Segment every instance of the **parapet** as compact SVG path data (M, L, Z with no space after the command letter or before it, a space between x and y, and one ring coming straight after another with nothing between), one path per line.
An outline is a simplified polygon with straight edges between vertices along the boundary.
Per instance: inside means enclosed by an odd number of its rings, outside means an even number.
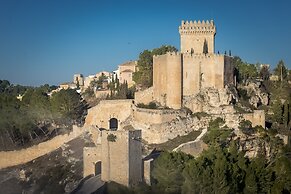
M216 32L216 28L214 24L213 20L207 21L209 20L204 21L203 19L201 23L200 19L199 21L186 21L186 22L183 20L182 19L181 26L179 26L179 32L180 34L203 33L208 33L215 34Z
M153 58L157 58L163 56L181 56L181 53L179 52L167 52L166 54L162 55L154 55Z
M184 53L183 54L183 58L190 58L202 60L205 59L223 58L225 57L225 55L213 53L205 54L199 54L201 53L197 54L188 52Z

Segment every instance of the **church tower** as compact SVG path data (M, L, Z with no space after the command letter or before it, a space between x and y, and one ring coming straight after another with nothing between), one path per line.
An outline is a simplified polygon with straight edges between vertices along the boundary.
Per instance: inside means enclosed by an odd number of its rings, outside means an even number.
M215 49L214 47L216 30L213 20L212 19L209 23L208 19L205 23L204 19L201 23L200 19L197 23L197 21L189 21L191 22L186 21L182 21L181 25L179 28L180 37L181 43L180 42L181 48L181 53L203 54L210 54L214 53Z

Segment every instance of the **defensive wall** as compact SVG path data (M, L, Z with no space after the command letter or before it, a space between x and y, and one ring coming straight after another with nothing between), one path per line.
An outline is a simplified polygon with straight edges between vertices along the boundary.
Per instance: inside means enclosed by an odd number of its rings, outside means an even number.
M168 52L166 55L154 56L153 61L153 95L152 99L158 101L163 106L167 106L171 108L178 109L182 107L182 96L189 96L197 94L201 89L211 87L219 89L223 89L225 85L233 83L233 71L232 58L228 56L217 54L202 54L182 53ZM146 99L150 99L150 93L143 93L148 95ZM141 95L137 95L137 102L139 97L143 97Z
M0 169L26 163L35 159L41 156L49 153L61 147L63 144L68 142L74 139L79 136L83 133L83 128L80 128L76 126L73 126L73 130L69 134L59 135L49 140L25 149L18 150L12 151L1 151L0 154Z
M153 91L154 91L153 87L151 87L147 89L141 91L135 92L135 101L134 99L135 104L143 103L144 104L148 104L153 101L154 101L153 95Z
M154 99L161 103L162 106L167 106L171 108L177 109L181 108L182 100L182 58L180 53L176 52L169 52L166 54L153 57L153 77Z
M92 174L97 175L96 172L96 166L97 162L101 162L101 166L102 165L101 158L101 146L98 146L94 147L84 147L83 152L83 177L84 177L88 176Z
M206 54L208 55L201 54L197 54L199 55L188 53L184 53L183 56L183 96L196 95L202 88L213 87L219 89L224 88L225 67L231 66L232 65L225 63L229 61L226 60L227 56L216 54Z
M134 107L133 115L134 121L145 124L161 124L163 123L172 121L172 120L177 118L180 114L182 117L184 112L180 110L166 109L150 109Z
M127 186L131 186L136 185L142 181L142 158L141 135L141 131L139 130L127 131L123 130L113 131L107 131L103 130L101 133L101 144L99 144L95 147L88 147L84 148L84 164L84 177L93 174L97 175L96 172L101 171L101 179L104 181L114 181L120 184Z
M242 116L245 120L248 120L252 122L252 127L254 127L258 125L259 126L263 126L261 127L265 128L265 114L264 110L255 110L251 113L243 113Z
M101 100L99 104L89 109L88 112L85 122L85 125L92 125L97 127L98 128L104 128L109 129L109 121L112 117L117 119L119 124L124 121L132 114L132 110L133 100Z

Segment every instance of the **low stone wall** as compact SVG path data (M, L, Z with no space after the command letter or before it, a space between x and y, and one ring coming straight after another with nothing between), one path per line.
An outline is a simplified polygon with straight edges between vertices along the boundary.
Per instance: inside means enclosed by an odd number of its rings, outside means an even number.
M258 125L259 126L263 126L261 127L265 128L265 114L264 110L254 110L254 112L252 113L246 113L242 114L243 118L246 120L248 120L252 122L252 127L254 127Z
M159 124L172 121L172 120L176 118L180 115L181 117L183 114L183 112L178 110L166 109L150 109L140 108L136 107L134 110L133 115L134 120L137 122L145 124Z
M50 140L43 142L39 144L25 149L12 151L1 151L0 154L0 169L17 165L26 163L35 159L41 156L49 153L59 148L65 143L70 141L74 139L83 133L83 128L80 128L76 126L73 126L73 131L68 134L61 135L57 136Z

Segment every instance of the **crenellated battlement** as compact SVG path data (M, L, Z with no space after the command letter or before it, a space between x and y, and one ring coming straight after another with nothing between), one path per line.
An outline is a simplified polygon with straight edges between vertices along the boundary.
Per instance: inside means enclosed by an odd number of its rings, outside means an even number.
M195 54L188 52L184 53L183 54L183 58L187 58L200 59L211 59L219 57L225 57L225 55L221 54L212 53L208 54L204 55L206 54Z
M166 54L162 55L154 55L153 58L157 58L163 56L179 56L182 54L179 52L167 52Z
M214 24L213 20L207 21L209 20L204 21L203 19L202 22L200 20L196 21L186 21L182 20L181 25L180 27L179 25L179 33L182 34L189 34L204 33L202 34L208 33L215 34L216 32L216 28Z

